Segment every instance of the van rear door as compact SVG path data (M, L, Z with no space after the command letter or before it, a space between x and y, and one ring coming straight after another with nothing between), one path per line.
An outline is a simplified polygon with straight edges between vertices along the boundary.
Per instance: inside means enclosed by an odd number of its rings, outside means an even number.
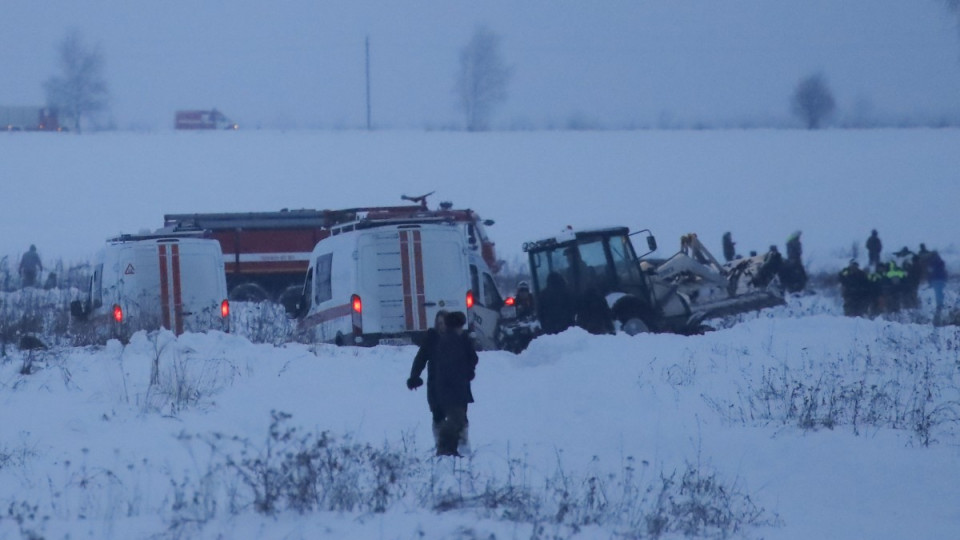
M387 230L372 230L360 244L362 286L365 291L375 291L374 307L368 302L364 309L364 331L375 331L368 323L375 309L379 317L379 332L386 334L423 331L431 327L437 311L441 309L465 311L465 300L469 284L463 241L459 232L453 227L424 227L413 225Z
M179 306L174 301L173 310L174 318L179 312L180 326L176 330L177 334L187 331L200 332L212 329L227 330L226 321L221 311L221 304L227 297L222 253L217 241L200 240L200 241L180 243L179 257L180 277L172 276L174 285L179 280L180 291Z
M219 304L227 297L224 282L222 256L218 246L214 241L181 242L177 240L157 240L155 255L158 261L159 309L160 325L179 335L186 331L199 331L224 328Z

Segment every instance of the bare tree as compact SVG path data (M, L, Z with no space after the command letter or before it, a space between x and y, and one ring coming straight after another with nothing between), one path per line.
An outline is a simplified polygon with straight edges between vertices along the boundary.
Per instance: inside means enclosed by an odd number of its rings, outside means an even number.
M510 68L506 66L500 52L500 39L498 35L486 27L479 27L474 33L470 41L460 50L460 70L456 81L455 90L459 105L465 116L466 126L469 131L484 130L488 125L489 119L494 107L505 100L507 95L507 86L512 73Z
M792 100L792 111L803 120L808 129L818 129L823 121L832 114L835 108L835 101L832 93L823 75L818 73L806 77L800 80L794 92Z
M57 46L58 62L61 73L46 80L43 85L46 93L48 106L56 108L63 117L72 121L74 129L79 132L82 118L87 118L106 108L108 96L107 86L103 76L103 56L98 48L87 48L78 30L71 30Z
M958 27L960 27L960 0L944 0L946 7L957 16Z

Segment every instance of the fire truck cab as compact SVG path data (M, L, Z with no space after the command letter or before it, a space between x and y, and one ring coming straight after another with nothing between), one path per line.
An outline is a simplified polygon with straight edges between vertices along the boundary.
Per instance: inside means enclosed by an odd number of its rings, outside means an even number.
M456 223L413 223L373 226L369 223L333 228L331 236L319 242L311 254L310 262L299 303L291 309L303 337L306 341L349 345L408 344L417 343L424 332L432 327L438 310L459 311L466 313L470 332L479 349L498 349L499 313L503 300L494 283L492 272L479 252L472 248Z
M78 324L86 324L100 342L113 337L126 342L135 331L166 328L178 334L211 330L229 331L229 309L222 255L218 242L198 236L142 235L122 235L111 239L96 256L90 283L81 300L71 302L71 313Z

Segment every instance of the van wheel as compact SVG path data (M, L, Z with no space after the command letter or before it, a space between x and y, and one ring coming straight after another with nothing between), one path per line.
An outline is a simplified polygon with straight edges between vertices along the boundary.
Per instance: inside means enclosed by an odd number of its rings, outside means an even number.
M632 336L642 333L649 333L651 328L641 319L637 317L633 317L623 322L622 326L622 330L629 335Z
M616 302L612 308L615 318L621 322L621 330L630 335L635 335L641 333L648 333L653 331L654 326L648 322L656 320L651 308L636 297L627 295L621 298Z
M303 291L303 285L299 286L289 286L280 294L277 300L280 305L284 307L287 312L292 313L296 312L298 305L300 302Z
M231 301L246 302L262 302L269 299L269 295L266 290L256 283L244 283L235 287L230 291L229 298Z
M338 346L344 346L345 342L343 334L340 332L338 332L335 338L334 343Z

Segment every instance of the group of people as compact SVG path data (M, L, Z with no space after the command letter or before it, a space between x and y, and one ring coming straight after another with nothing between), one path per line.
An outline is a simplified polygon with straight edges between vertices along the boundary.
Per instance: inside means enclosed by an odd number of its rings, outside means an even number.
M780 283L787 292L799 292L805 289L808 277L802 262L802 246L801 239L802 231L798 230L789 235L785 244L787 256L785 260L776 245L771 245L768 251L764 256L763 262L751 284L758 287L763 287L770 283L774 277L779 277ZM736 252L731 232L725 232L722 238L723 254L726 263L742 258ZM750 256L756 256L756 251L751 251Z
M905 246L888 260L881 261L882 244L877 231L873 229L865 244L868 254L868 267L864 270L854 258L839 274L845 316L874 316L919 307L918 291L921 283L925 280L935 292L935 313L940 314L944 300L944 290L947 278L945 262L936 250L930 251L922 242L916 254Z

